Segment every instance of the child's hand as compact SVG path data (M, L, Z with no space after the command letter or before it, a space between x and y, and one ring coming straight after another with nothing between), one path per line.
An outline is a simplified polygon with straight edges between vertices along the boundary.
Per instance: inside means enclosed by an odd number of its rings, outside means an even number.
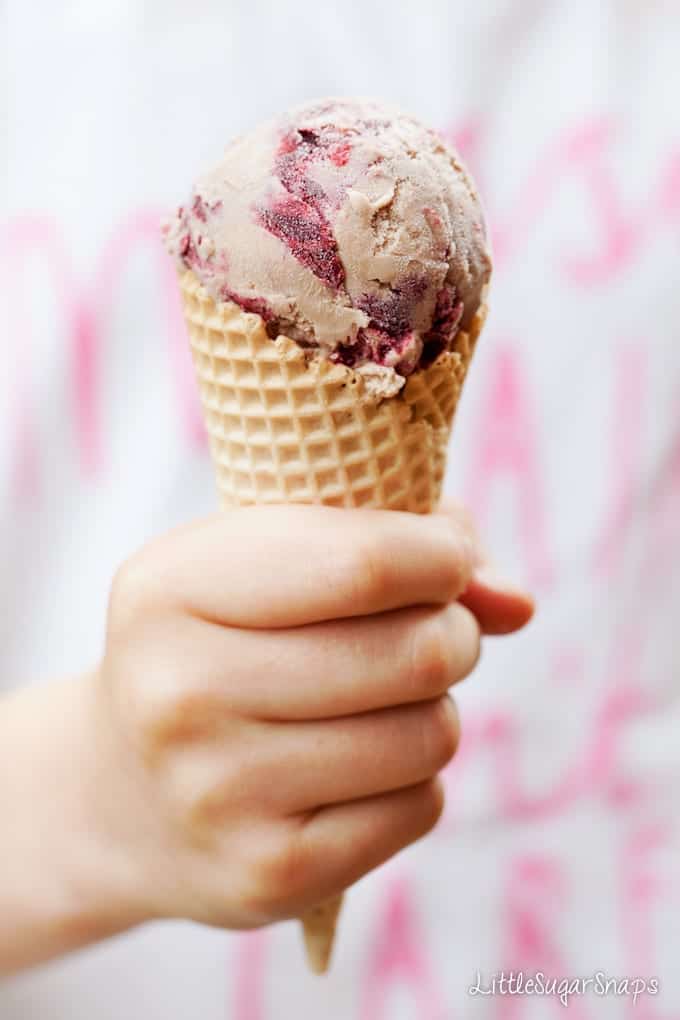
M255 926L299 913L347 886L434 827L443 807L442 789L436 775L454 755L460 734L456 709L445 691L474 668L479 654L480 628L472 611L455 601L469 585L477 553L456 515L417 516L403 513L306 507L268 507L232 511L186 527L152 543L120 569L111 596L106 654L95 687L94 712L100 784L95 831L125 881L119 892L139 917L176 916L233 928ZM499 605L519 627L531 613L526 596L499 593ZM483 581L487 630L493 627L494 590Z

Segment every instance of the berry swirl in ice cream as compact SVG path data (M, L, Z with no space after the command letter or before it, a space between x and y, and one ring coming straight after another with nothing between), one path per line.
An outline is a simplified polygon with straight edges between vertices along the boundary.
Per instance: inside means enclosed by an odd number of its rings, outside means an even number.
M435 133L410 117L374 101L339 99L310 103L266 124L230 143L218 165L199 179L190 200L163 229L167 248L183 267L191 269L216 301L231 301L263 318L272 337L283 333L313 353L350 367L363 375L367 386L382 397L397 394L408 375L432 363L442 351L451 349L459 328L468 327L480 304L491 268L482 211L473 183L453 151Z

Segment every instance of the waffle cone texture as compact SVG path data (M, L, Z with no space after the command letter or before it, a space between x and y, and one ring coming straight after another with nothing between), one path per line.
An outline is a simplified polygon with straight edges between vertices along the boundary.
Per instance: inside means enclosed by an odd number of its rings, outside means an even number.
M305 503L429 512L438 504L445 468L446 453L455 410L485 314L482 306L468 332L458 332L455 351L442 353L429 368L414 373L397 396L381 399L368 391L361 374L313 355L285 336L270 339L261 316L246 312L232 302L215 303L191 271L180 275L181 293L221 502L224 507L262 503Z
M346 507L367 507L429 513L439 504L454 413L487 309L480 307L469 332L458 332L454 351L442 353L432 365L411 375L398 395L382 399L371 393L360 374L314 355L286 337L269 338L262 318L230 302L216 303L190 270L180 275L180 290L222 507L272 503L314 503ZM302 917L309 965L318 974L328 969L342 897L335 896Z

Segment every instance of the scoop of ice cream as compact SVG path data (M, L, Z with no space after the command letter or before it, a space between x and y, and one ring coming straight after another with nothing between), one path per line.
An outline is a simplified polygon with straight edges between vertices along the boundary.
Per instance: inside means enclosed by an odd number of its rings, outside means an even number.
M455 154L437 134L410 117L375 101L331 99L302 106L230 143L220 162L197 182L190 200L163 229L167 247L182 265L193 271L216 301L232 301L262 316L272 337L281 333L324 356L358 370L382 396L397 393L408 374L431 363L441 351L451 348L459 328L468 326L477 310L491 269L482 210L472 181Z

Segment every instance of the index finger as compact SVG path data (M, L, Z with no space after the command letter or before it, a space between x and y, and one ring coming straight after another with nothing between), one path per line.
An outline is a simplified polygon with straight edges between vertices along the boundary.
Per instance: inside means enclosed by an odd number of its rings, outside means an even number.
M435 514L423 516L405 512L290 505L232 509L171 533L148 547L158 596L210 621L242 627L288 627L339 618L361 616L414 605L447 603L457 598L467 586L472 567L473 549L466 532L446 515Z

